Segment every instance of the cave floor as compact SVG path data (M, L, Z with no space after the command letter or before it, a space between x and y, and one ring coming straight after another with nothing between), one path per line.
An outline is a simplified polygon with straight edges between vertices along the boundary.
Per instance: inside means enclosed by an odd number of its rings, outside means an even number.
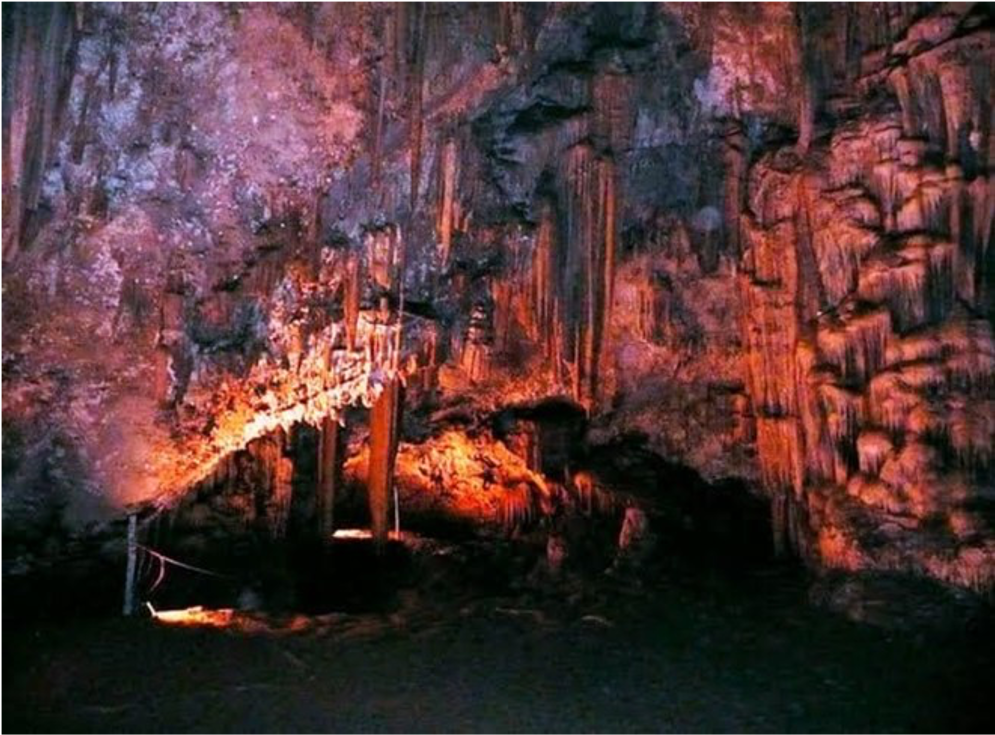
M987 731L993 724L987 686L994 657L990 639L953 634L912 634L857 625L809 606L798 574L767 571L737 577L702 575L638 585L606 581L598 596L551 587L548 593L405 605L391 614L344 614L305 619L304 631L289 632L294 622L260 632L164 627L145 619L82 619L62 623L5 624L3 708L4 731L405 731Z

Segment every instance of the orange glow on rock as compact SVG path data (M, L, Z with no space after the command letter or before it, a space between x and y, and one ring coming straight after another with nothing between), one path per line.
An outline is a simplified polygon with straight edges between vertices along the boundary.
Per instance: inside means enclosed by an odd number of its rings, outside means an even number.
M421 444L402 443L398 450L395 470L402 508L410 512L441 513L450 517L486 523L513 523L527 520L551 509L554 487L546 478L528 467L525 460L512 452L504 443L485 433L472 437L463 431L451 429ZM359 481L366 477L370 450L365 449L346 462L344 470L347 476Z

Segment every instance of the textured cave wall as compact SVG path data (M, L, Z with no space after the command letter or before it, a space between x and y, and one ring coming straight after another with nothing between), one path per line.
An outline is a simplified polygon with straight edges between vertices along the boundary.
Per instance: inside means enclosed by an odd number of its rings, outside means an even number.
M7 8L4 17L4 523L6 528L78 527L218 475L228 453L373 402L394 374L405 376L408 407L430 418L456 406L483 415L505 406L565 398L590 412L589 443L638 434L651 449L712 479L739 476L770 493L783 536L814 562L843 567L911 570L964 585L989 586L993 575L991 455L995 442L991 158L991 27L982 5L663 5L160 6ZM402 443L401 457L424 457L475 442L446 430L424 447Z
M965 5L899 17L881 31L860 22L852 28L861 56L830 44L837 15L823 20L808 63L822 70L837 70L834 87L824 78L817 86L815 124L808 151L787 147L765 153L750 170L748 202L742 222L745 248L741 278L748 344L750 390L757 416L758 451L767 486L786 488L783 523L802 526L799 534L814 543L811 553L825 564L850 569L912 570L966 586L990 587L995 573L991 527L995 433L993 313L992 192L989 174L992 160L991 20Z
M21 41L4 45L4 521L65 513L71 526L101 518L183 483L190 474L206 471L228 441L241 447L243 426L259 411L245 409L242 381L284 357L278 324L304 295L297 286L314 291L337 283L316 278L321 261L303 257L304 243L314 241L316 198L332 174L359 150L367 98L364 55L370 51L369 10L358 6L263 8L180 5L172 8L15 5L5 9L4 35ZM7 223L26 222L18 236Z

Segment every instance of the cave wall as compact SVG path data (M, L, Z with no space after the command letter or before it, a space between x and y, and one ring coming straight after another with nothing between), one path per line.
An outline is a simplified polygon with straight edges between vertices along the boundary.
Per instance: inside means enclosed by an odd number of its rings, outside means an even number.
M866 568L912 570L966 586L989 587L992 580L992 453L995 443L993 310L992 193L988 172L992 161L990 28L971 31L967 7L942 8L912 22L886 52L865 53L846 88L823 91L824 118L838 118L815 133L807 151L789 147L767 152L752 166L742 230L746 246L740 278L746 317L750 391L757 417L758 450L766 486L786 488L788 506L797 501L804 510L786 511L783 523L801 524L821 562L851 570ZM819 46L822 66L847 68L831 46Z
M4 527L32 546L56 528L80 529L147 502L163 503L220 475L227 456L303 422L317 427L352 406L371 406L395 375L404 377L408 409L425 418L399 456L421 457L476 441L431 427L453 405L479 415L556 398L585 408L591 446L635 434L666 459L687 464L709 479L739 476L770 495L784 539L817 565L912 571L967 586L990 587L993 571L991 454L995 439L991 158L991 26L983 6L718 4L507 5L262 5L6 6L4 10Z

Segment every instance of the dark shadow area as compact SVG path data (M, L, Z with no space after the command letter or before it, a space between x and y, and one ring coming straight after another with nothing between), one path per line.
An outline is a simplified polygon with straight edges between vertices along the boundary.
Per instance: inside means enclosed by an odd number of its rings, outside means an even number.
M741 480L732 477L711 484L692 468L665 460L648 448L643 437L622 437L610 444L591 449L585 462L606 484L631 497L645 508L661 538L662 553L676 565L696 569L704 568L733 573L769 565L793 567L797 563L790 558L775 559L770 502Z

